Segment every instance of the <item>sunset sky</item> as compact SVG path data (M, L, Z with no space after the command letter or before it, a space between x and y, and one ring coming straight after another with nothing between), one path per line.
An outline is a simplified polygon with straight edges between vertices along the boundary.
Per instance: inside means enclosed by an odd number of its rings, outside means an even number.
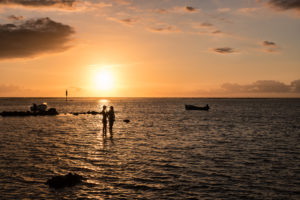
M0 0L0 97L63 97L67 88L71 97L99 97L103 96L124 97L300 97L300 0L136 0Z

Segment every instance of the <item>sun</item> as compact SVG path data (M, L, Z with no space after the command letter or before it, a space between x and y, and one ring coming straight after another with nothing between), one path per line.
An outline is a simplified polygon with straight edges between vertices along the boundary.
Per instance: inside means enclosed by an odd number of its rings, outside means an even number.
M111 71L110 71L106 69L102 69L97 72L95 72L94 81L95 85L95 89L96 88L100 90L106 91L114 89L114 77Z

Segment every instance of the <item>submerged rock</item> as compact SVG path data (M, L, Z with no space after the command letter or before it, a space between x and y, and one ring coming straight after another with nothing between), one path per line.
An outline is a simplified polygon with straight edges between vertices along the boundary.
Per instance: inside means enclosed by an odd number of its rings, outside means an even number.
M123 122L128 123L131 121L128 119L124 119Z
M49 187L57 189L61 188L74 186L78 184L82 183L83 177L77 174L68 173L67 175L63 176L55 176L50 179L48 179L46 183Z

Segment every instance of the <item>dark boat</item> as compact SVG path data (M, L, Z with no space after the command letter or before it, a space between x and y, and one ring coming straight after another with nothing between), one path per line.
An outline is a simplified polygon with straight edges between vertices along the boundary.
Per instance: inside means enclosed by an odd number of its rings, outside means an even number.
M185 109L188 110L203 110L207 111L211 108L207 105L203 107L200 107L192 105L185 105Z

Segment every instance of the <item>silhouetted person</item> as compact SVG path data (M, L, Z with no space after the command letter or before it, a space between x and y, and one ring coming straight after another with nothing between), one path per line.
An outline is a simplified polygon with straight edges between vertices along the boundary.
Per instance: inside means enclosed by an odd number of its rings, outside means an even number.
M104 104L102 111L99 113L102 114L103 118L102 116L103 130L103 135L106 135L107 129L107 118L108 114L106 110L106 106Z
M110 110L108 112L108 116L109 126L109 130L112 135L112 130L115 119L115 115L113 106L110 106Z
M31 111L35 113L37 112L37 106L34 102L33 105L31 107Z

